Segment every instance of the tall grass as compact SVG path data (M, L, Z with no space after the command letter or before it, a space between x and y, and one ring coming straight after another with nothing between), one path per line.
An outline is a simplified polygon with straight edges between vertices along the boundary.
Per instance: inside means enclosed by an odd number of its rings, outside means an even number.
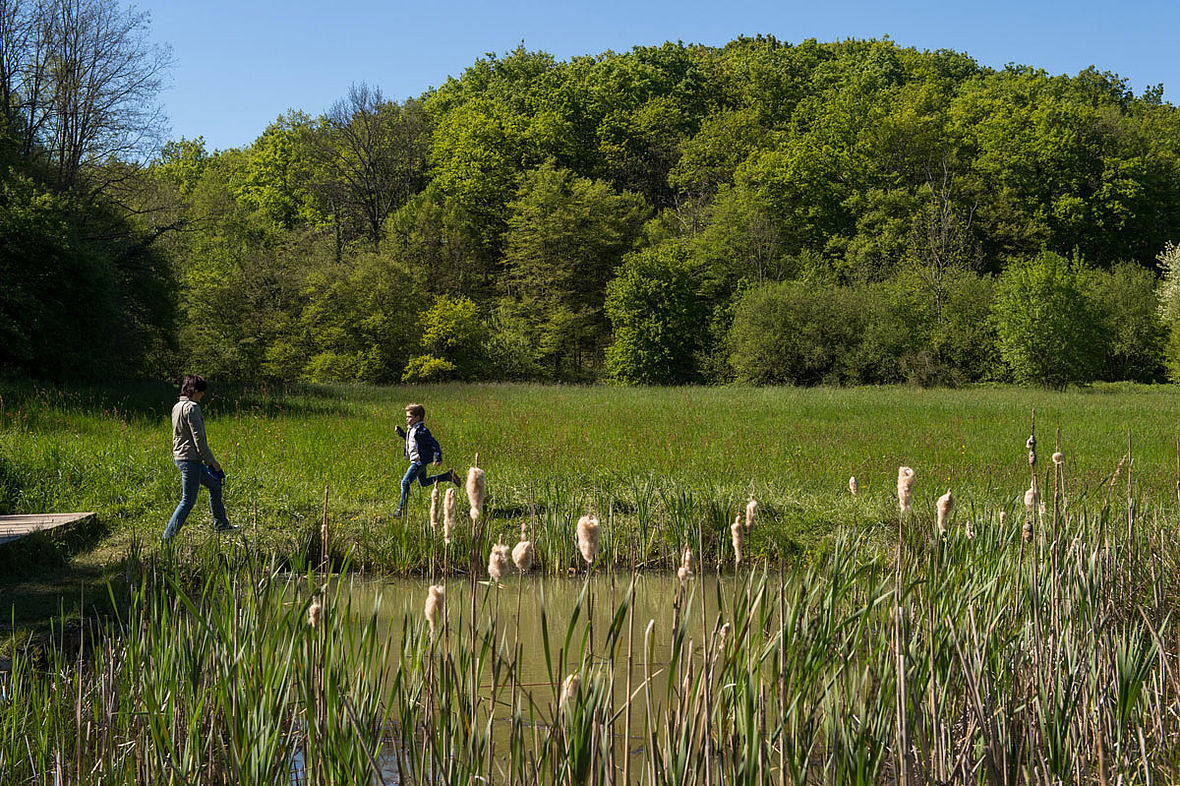
M556 620L541 602L542 664L522 662L511 584L451 580L434 636L417 607L403 615L393 636L377 615L353 611L344 580L280 574L238 546L148 557L141 571L128 571L126 612L93 650L38 666L18 655L11 676L0 684L0 782L15 783L85 782L318 783L614 783L673 784L932 783L1147 783L1175 778L1180 744L1180 679L1177 674L1175 525L1134 499L1122 510L1071 506L1030 543L992 516L976 521L972 538L954 525L940 538L932 517L904 519L898 549L882 549L864 538L839 536L827 550L781 567L764 562L715 582L673 580L664 613L635 619L634 581L619 595L608 581L584 581L574 606ZM315 626L307 618L313 601L322 607Z

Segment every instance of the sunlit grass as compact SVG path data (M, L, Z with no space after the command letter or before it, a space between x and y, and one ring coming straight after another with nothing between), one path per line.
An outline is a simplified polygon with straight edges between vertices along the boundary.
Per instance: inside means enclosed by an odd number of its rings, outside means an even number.
M896 468L904 463L917 469L913 506L920 516L933 518L936 497L952 488L960 511L981 521L1002 506L1017 511L1029 482L1024 447L1034 409L1044 467L1060 428L1067 487L1075 501L1094 501L1112 493L1106 484L1131 443L1134 479L1140 498L1174 506L1180 398L1171 387L1108 386L1063 393L1007 388L928 390L909 388L814 389L549 387L522 385L456 385L406 388L306 387L243 390L213 386L204 404L211 443L229 474L226 499L231 519L252 529L256 514L260 539L291 548L322 519L325 490L337 545L354 548L356 560L395 571L425 570L429 546L419 535L429 504L428 490L414 486L407 519L391 520L405 464L394 429L408 400L427 404L427 423L444 446L444 465L464 474L477 452L487 476L488 538L517 533L522 519L553 530L593 508L614 527L644 535L605 553L623 559L636 547L673 569L679 561L679 531L703 518L720 537L752 492L759 501L761 526L748 546L755 555L780 556L808 548L839 525L885 528L894 517ZM177 474L168 454L168 413L174 394L167 386L54 391L9 382L0 388L0 504L12 512L95 510L111 529L115 546L134 532L147 543L156 540L178 498ZM576 564L573 542L546 545L540 536L537 546L543 565ZM202 500L188 521L186 538L209 528L209 516ZM851 474L860 482L855 507L846 486Z

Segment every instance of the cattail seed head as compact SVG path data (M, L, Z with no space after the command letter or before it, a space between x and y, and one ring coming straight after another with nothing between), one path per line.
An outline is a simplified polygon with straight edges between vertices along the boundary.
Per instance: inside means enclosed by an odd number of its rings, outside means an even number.
M974 530L971 521L967 521L965 527L965 535L968 540L973 540L975 536Z
M320 599L316 596L312 601L308 608L307 614L308 620L308 625L313 629L318 628L321 620L322 606Z
M445 493L444 498L444 510L443 537L444 543L448 545L451 543L455 520L456 496L454 488L448 488Z
M559 713L564 711L576 697L580 686L580 676L577 672L567 676L563 683L558 709Z
M1052 458L1053 464L1059 466L1064 463L1064 455L1059 451L1052 453Z
M424 614L432 634L436 631L439 613L444 608L445 592L445 585L432 585L428 587L428 592L425 604Z
M730 622L726 622L721 628L718 635L718 646L723 648L732 630Z
M1026 508L1030 514L1037 508L1039 497L1035 484L1027 489L1024 496L1024 503Z
M855 476L851 476L848 484L850 492L854 498L858 495L858 484L857 480Z
M694 557L691 548L686 548L682 558L682 562L677 573L679 579L682 584L690 580L694 577L695 563Z
M946 535L946 523L954 506L954 500L951 491L949 490L937 500L937 523L939 534Z
M581 517L577 524L576 533L579 550L585 562L589 564L593 562L597 554L599 543L600 526L597 517L593 514L588 514Z
M494 545L491 550L488 563L488 574L495 582L500 582L508 570L509 560L509 547L502 543L502 538L501 541Z
M1025 520L1022 529L1022 538L1024 542L1031 542L1033 534L1033 526L1031 518Z
M513 563L521 574L528 573L533 565L533 545L531 541L525 540L520 540L512 550L512 557Z
M911 507L911 492L915 474L912 468L905 466L900 466L898 472L898 480L897 487L899 507L902 513L910 511Z
M432 486L430 507L429 512L429 520L432 533L437 532L439 520L438 522L440 495L440 491L437 483Z
M751 495L745 509L745 528L748 533L752 527L754 522L758 504L752 493Z
M470 506L470 516L473 521L478 520L483 511L485 491L485 482L484 471L477 467L470 467L468 473L466 483L466 488Z
M742 560L742 552L743 532L741 515L738 515L731 527L731 540L735 558L735 565L739 564Z
M1006 511L1000 511L999 516L999 523L1002 529L1006 525L1007 515Z

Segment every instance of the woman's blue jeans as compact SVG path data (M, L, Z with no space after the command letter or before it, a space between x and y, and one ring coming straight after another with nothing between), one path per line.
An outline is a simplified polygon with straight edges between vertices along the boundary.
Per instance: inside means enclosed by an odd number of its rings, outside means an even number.
M202 461L186 461L176 460L175 463L181 474L182 497L163 534L163 540L167 541L178 533L195 504L200 487L204 485L209 489L210 501L210 508L216 527L226 527L230 526L222 499L223 483Z
M424 487L449 478L449 473L444 473L428 477L425 464L418 462L412 462L401 482L401 496L397 511L404 510L412 484L416 480Z

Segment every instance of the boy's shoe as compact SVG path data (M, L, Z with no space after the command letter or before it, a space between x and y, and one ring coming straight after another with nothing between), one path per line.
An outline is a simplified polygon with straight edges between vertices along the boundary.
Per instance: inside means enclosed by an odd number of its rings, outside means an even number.
M240 528L227 522L223 523L215 524L214 529L214 533L223 534L235 532Z
M392 515L393 518L398 518L402 517L403 513L403 512L400 508L396 510L395 510L393 514Z
M449 480L457 486L462 485L462 482L457 472L452 468L449 472Z

